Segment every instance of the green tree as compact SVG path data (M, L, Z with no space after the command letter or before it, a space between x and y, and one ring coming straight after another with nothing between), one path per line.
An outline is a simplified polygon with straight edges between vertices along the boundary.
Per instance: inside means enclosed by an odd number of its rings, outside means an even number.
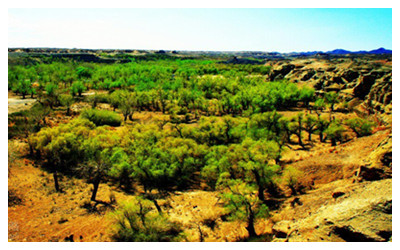
M301 89L300 88L299 98L304 104L305 105L308 110L309 108L309 103L313 101L315 97L315 90L313 88L305 87Z
M49 106L53 109L53 107L57 104L59 92L58 91L58 85L51 83L45 85L46 96L46 100Z
M357 117L358 118L354 118L346 120L345 123L347 125L356 133L357 137L360 137L370 135L372 134L372 129L375 125L375 123L373 122L368 121L368 120Z
M322 98L317 98L317 99L314 103L314 109L316 110L317 114L325 108L326 106L325 100Z
M73 96L75 96L77 93L79 97L81 97L83 92L86 91L87 88L86 87L83 83L82 81L77 81L72 84L71 89L70 89Z
M302 134L304 119L304 114L302 113L298 113L293 119L292 117L292 121L289 125L289 127L293 134L295 134L298 138L298 144L304 148L304 144L302 140Z
M272 195L277 195L277 188L274 179L280 169L281 168L273 163L280 153L280 148L278 144L274 141L269 141L263 140L255 141L246 138L242 143L243 159L239 162L239 166L244 169L245 173L245 177L249 183L255 183L257 187L258 191L258 197L261 201L265 201L264 191L266 190Z
M324 131L327 137L327 139L329 139L331 140L331 144L332 146L336 146L337 145L337 141L342 141L343 139L343 133L346 131L344 127L338 123L336 122L332 122L325 131Z
M59 103L60 101L61 105L66 107L67 108L66 115L69 116L70 114L70 108L73 103L74 103L74 98L70 95L66 94L62 94L58 97L59 99Z
M32 85L30 81L31 80L22 80L24 81L19 81L13 89L14 92L22 95L22 98L25 99L26 97L26 95L31 94L32 90Z
M330 125L330 121L325 119L320 116L322 115L318 115L317 124L317 130L319 135L320 141L320 142L324 142L326 138L324 136L324 132L328 127Z
M134 171L128 155L124 150L124 149L120 147L117 147L112 149L112 154L111 152L110 160L112 165L108 174L110 177L116 179L118 182L119 187L124 188L122 189L129 192L131 190L133 179L134 174L133 171Z
M282 181L282 183L288 187L291 191L292 195L297 195L298 192L300 188L299 185L299 180L300 180L302 175L303 175L302 171L299 170L294 167L290 166L286 166L284 170L281 177Z
M249 237L256 237L257 235L254 227L257 219L261 218L265 218L269 216L268 207L260 201L254 191L255 191L253 187L244 182L240 180L230 180L225 184L226 188L221 195L224 202L224 206L229 216L228 217L229 220L237 220L246 222L246 230L248 231Z
M13 89L14 92L22 95L22 99L25 99L26 95L30 94L32 90L32 85L30 80L25 80L17 83L17 84Z
M309 114L307 114L304 121L304 129L307 131L308 135L308 140L311 141L311 136L314 132L318 130L318 119L313 116Z
M90 69L82 66L81 66L76 69L76 73L79 79L84 78L90 78L92 74Z
M83 142L88 135L90 130L94 128L94 124L86 120L75 119L70 122L56 127L48 128L44 128L37 133L31 136L30 140L33 148L37 151L37 155L40 155L42 162L42 166L50 172L53 173L55 188L57 192L61 191L58 180L58 173L71 173L73 166L76 166L82 159L84 155L81 146Z
M115 95L119 97L118 103L118 107L121 111L124 116L124 121L127 121L128 116L132 121L132 115L137 105L137 97L135 93L135 92L122 91Z
M328 92L324 94L324 99L325 101L330 107L331 112L335 111L334 110L334 105L337 103L339 103L339 98L338 100L339 96L338 93L334 92Z
M84 154L84 162L80 163L76 169L79 175L80 176L87 179L89 182L93 184L93 190L91 198L92 201L96 201L96 197L99 186L101 182L108 178L109 172L112 167L112 163L110 159L113 147L118 144L119 140L118 136L114 132L110 131L103 127L98 127L91 131L87 139L81 143L81 149Z

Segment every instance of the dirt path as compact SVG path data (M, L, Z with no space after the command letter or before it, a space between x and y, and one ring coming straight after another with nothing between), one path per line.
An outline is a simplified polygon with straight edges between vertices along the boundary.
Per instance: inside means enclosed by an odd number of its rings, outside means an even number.
M22 99L21 97L9 94L8 97L8 114L14 113L20 111L29 109L36 101L36 99L26 98L27 99Z

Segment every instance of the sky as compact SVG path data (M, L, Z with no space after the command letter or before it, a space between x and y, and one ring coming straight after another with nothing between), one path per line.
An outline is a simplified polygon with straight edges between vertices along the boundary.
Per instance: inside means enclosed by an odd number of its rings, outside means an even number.
M48 47L71 48L106 49L190 50L217 51L275 51L282 52L305 51L326 51L340 48L353 51L360 50L370 50L382 47L392 50L392 9L265 9L261 8L253 9L247 8L237 9L67 9L63 8L53 9L19 9L8 9L8 47Z

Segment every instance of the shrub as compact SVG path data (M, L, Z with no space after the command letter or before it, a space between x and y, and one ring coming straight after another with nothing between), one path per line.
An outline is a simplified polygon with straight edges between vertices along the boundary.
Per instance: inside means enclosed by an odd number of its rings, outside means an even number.
M65 94L61 94L58 98L61 105L66 107L67 109L67 115L71 114L70 113L70 108L74 101L73 97L71 95Z
M299 184L299 179L302 177L303 173L299 170L291 166L287 166L289 167L286 167L282 174L282 175L281 179L283 184L290 188L292 195L296 195L298 191L302 191L299 189L301 188Z
M97 126L107 125L112 126L120 126L122 121L121 117L116 113L111 111L101 110L91 109L87 109L82 112L81 117L89 120L95 124Z
M326 133L327 138L331 140L331 142L332 146L336 146L336 142L338 141L342 141L343 139L343 133L345 132L345 128L341 125L335 122L332 122L329 126L324 132Z
M148 200L137 198L136 202L128 203L122 206L122 208L114 213L115 219L117 223L116 231L112 238L116 241L125 242L171 242L184 240L183 230L180 224L171 221L165 216L158 214L155 209L152 208L152 202Z
M95 94L87 96L86 99L86 101L92 104L92 108L94 108L96 107L98 103L108 103L109 101L109 95L100 93L102 94L95 93Z
M77 94L81 97L83 92L87 90L86 89L85 85L81 82L80 81L78 82L74 82L71 87L71 91L72 95L76 95Z
M370 135L372 134L372 129L375 125L375 123L373 122L371 122L361 118L354 118L346 120L345 124L347 125L356 133L357 137L360 137Z

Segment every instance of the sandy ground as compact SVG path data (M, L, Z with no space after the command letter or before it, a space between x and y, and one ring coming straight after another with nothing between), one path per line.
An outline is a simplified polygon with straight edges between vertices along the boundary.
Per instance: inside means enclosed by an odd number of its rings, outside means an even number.
M36 99L32 99L30 98L23 99L20 97L15 97L17 96L11 97L9 95L8 100L8 114L14 113L20 111L29 109L36 101Z

